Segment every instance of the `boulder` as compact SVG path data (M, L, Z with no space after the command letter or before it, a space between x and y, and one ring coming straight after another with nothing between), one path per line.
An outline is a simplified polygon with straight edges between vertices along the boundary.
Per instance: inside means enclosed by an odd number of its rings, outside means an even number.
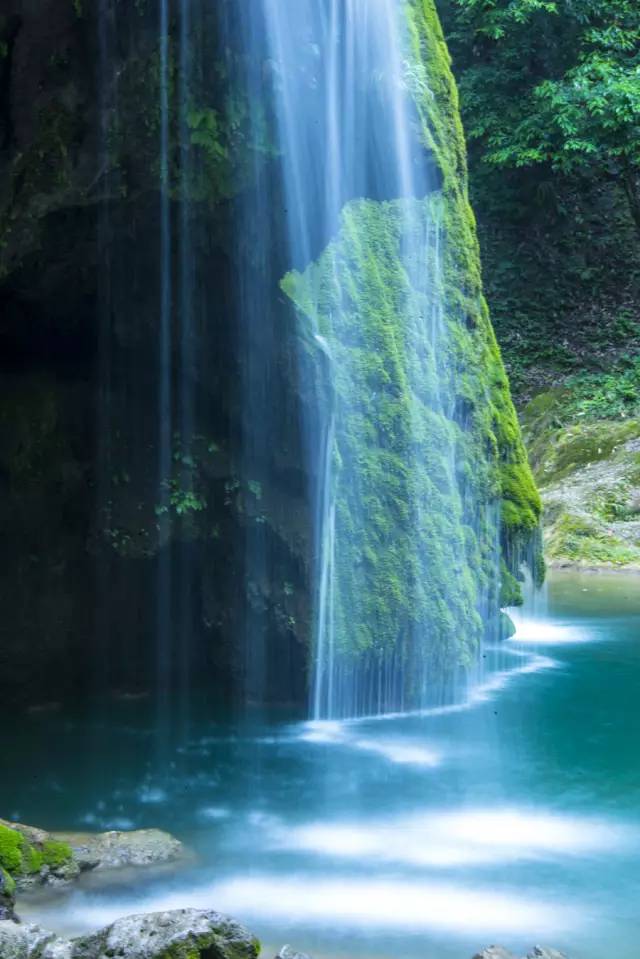
M275 958L276 959L312 959L306 954L298 952L289 945L284 945Z
M104 959L115 956L131 959L217 959L257 959L260 949L258 941L238 923L213 911L183 909L173 911L127 917L117 921L103 930L72 942L71 959Z
M56 937L53 933L49 932L34 924L19 924L9 921L0 921L0 958L5 959L72 959L71 943Z
M145 829L130 831L113 831L95 834L87 833L67 833L55 834L56 838L66 843L71 847L74 859L82 871L97 869L112 869L128 866L145 866L176 861L186 856L186 850L182 843L166 832L156 829Z
M502 946L493 945L484 949L473 957L473 959L516 959L516 957Z
M0 820L0 847L6 851L0 861L8 872L8 881L13 880L19 890L38 885L66 885L78 878L82 872L89 870L114 869L121 867L140 867L170 863L186 857L186 848L170 834L157 829L95 833L51 833L32 826ZM3 894L3 888L7 888L7 881L0 881L0 918L10 918Z
M11 876L0 866L0 921L15 919L14 909L15 903L15 883Z
M536 945L531 952L528 953L526 959L568 959L565 955L559 951L552 948Z
M213 911L184 909L174 911L128 917L120 920L94 934L72 940L64 940L34 924L21 925L7 921L0 922L0 959L110 959L115 956L124 959L257 959L260 949L258 941L238 923Z

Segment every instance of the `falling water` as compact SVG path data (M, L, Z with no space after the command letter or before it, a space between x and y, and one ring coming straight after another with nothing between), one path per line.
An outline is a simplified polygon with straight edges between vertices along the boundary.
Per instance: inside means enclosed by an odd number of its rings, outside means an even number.
M144 556L153 570L140 589L140 623L154 622L155 676L153 682L162 722L168 721L176 688L189 701L194 656L211 661L245 703L297 701L303 656L297 642L308 635L312 664L308 684L314 718L359 716L428 706L450 699L464 669L474 664L485 618L495 613L496 581L475 583L469 567L498 567L498 511L478 497L476 477L460 475L458 450L465 441L464 411L458 410L459 376L445 302L447 234L439 171L421 139L416 87L429 98L428 83L410 50L405 4L396 0L266 0L237 4L160 0L142 16L156 40L152 62L157 73L157 126L153 126L152 209L127 226L127 244L113 242L119 187L115 171L101 225L105 291L101 328L101 530L123 556ZM105 3L101 41L105 154L118 122L117 84L134 82L118 65L119 47L144 41L145 33L115 21ZM130 479L112 475L116 459L133 476L143 534L132 544L131 502L116 494ZM232 559L225 570L213 541L222 515ZM118 632L117 611L108 611L103 647L112 649ZM294 589L312 598L295 604L305 622L296 622L285 601ZM206 456L226 440L229 447L214 465ZM142 661L148 639L135 636L135 655ZM223 472L229 510L218 500ZM220 579L210 616L206 602ZM121 663L131 649L123 632ZM230 408L212 409L212 395Z
M446 638L447 628L412 618L411 609L393 637L375 637L375 615L365 610L364 594L385 588L383 572L370 575L359 568L345 569L345 556L367 554L367 529L373 522L365 504L372 489L361 457L348 446L365 448L385 417L385 399L363 381L361 353L369 347L376 352L375 333L348 330L343 319L354 307L352 284L364 284L350 269L354 258L360 263L387 256L368 220L377 215L367 204L373 202L394 232L389 254L400 261L400 281L388 319L397 319L399 376L412 398L400 493L416 532L403 574L416 595L429 588L440 589L438 619L447 621L447 604L455 604L466 587L455 579L463 542L449 543L436 515L442 508L437 496L444 491L451 512L461 523L464 511L476 512L477 504L463 502L474 494L458 488L456 465L455 383L449 360L443 289L443 231L436 193L439 183L417 133L418 120L408 75L404 5L393 0L262 0L244 9L244 40L253 70L247 78L252 102L271 97L278 148L281 201L286 236L284 269L293 271L283 285L300 311L304 355L309 350L305 319L327 381L306 413L310 477L315 477L315 571L313 714L316 718L374 714L449 697L457 676L445 665L457 656L446 644L465 646L465 640ZM435 564L450 565L449 584L436 586ZM357 631L361 627L374 635L368 649L358 649ZM495 511L479 519L497 541ZM427 474L436 494L430 497L413 478ZM478 641L478 622L469 622L468 649ZM385 479L374 493L383 500L391 494ZM435 535L443 540L435 551L429 546ZM379 548L393 552L397 545L391 540ZM318 277L324 259L325 287Z

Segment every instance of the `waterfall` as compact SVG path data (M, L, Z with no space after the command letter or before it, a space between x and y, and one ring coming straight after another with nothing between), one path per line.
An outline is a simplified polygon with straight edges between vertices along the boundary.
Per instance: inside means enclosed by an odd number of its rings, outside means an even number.
M425 131L425 105L436 101L412 18L422 6L409 0L260 0L212 5L197 0L160 0L119 20L108 2L100 5L100 78L105 197L100 224L99 524L95 536L125 562L99 564L108 683L152 687L164 722L173 722L198 686L208 695L208 678L220 682L222 696L247 708L271 702L301 704L306 683L311 714L317 719L387 713L447 702L476 660L487 624L496 620L500 539L498 451L512 442L496 436L492 388L506 389L485 317L474 257L454 245L475 240L472 227L453 223L466 203L459 170L444 184L442 150ZM113 579L135 608L137 617L122 631L109 597ZM156 108L145 126L126 108L134 96L151 94ZM140 138L129 167L112 161L131 136ZM136 215L121 201L132 190Z
M271 197L283 222L284 267L290 272L281 284L298 309L303 354L313 342L326 376L313 406L305 410L309 476L315 477L315 516L312 713L317 718L374 714L449 697L457 676L455 661L473 658L480 632L477 610L487 602L475 596L463 577L463 526L475 520L496 541L497 520L475 500L472 477L460 485L456 462L461 427L456 421L456 388L444 304L442 207L437 199L438 179L418 135L419 118L410 88L427 82L409 64L406 6L396 0L259 0L239 13L251 69L248 80L250 100L270 103L278 151L278 188ZM382 307L384 331L376 331L370 317L377 303L363 306L360 324L348 322L360 297L390 298ZM398 525L384 542L385 511L399 510ZM275 215L250 211L264 225L265 242ZM394 409L396 394L403 390L407 408ZM371 438L379 447L372 461L366 461ZM373 367L379 358L380 369L362 370L368 353ZM469 629L466 637L454 636L460 621ZM390 272L391 287L375 271ZM398 568L403 582L388 582ZM377 523L374 548L370 528ZM387 369L393 354L397 369ZM390 258L398 265L391 277Z

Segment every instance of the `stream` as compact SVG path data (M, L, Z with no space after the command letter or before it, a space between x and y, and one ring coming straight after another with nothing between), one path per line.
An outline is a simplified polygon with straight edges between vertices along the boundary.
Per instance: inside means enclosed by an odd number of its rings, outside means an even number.
M486 653L483 672L462 702L423 713L349 722L293 722L284 717L243 722L192 720L171 743L159 746L141 702L120 703L107 720L81 721L53 712L34 715L4 745L0 807L16 819L54 829L122 829L154 825L171 831L196 851L196 862L164 873L88 877L72 892L24 897L19 904L22 916L63 933L80 934L128 913L184 906L215 908L239 919L261 938L267 959L286 941L320 959L467 959L481 946L497 941L519 953L539 942L566 950L572 959L637 959L640 923L640 577L555 572L536 608L519 614L516 638Z

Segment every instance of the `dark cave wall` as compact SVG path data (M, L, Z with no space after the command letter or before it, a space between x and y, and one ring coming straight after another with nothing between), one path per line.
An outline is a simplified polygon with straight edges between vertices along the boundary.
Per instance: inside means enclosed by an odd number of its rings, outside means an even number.
M170 259L173 285L171 369L174 420L170 515L158 517L158 321L160 305L159 73L156 5L109 0L101 5L59 0L13 2L0 18L0 414L1 551L0 694L3 700L35 704L57 700L76 701L102 693L153 691L157 676L158 568L171 569L170 641L163 666L172 692L187 680L226 700L305 700L305 651L309 630L309 499L298 428L300 392L292 332L276 342L258 330L268 404L269 458L258 476L246 454L248 436L256 430L242 404L241 372L247 332L238 329L238 307L231 292L237 256L251 256L251 246L230 235L230 208L252 181L223 122L220 134L230 159L221 164L215 141L194 148L194 173L186 188L180 181L177 120L172 116L170 215L174 227ZM180 298L182 241L179 225L187 222L191 255L189 364L185 364ZM194 66L192 82L205 110L213 110L220 93ZM258 681L249 636L271 649L264 680ZM275 294L261 328L270 329L269 311L280 311L279 329L293 331L289 307ZM190 409L189 438L180 429L181 403ZM221 55L214 31L201 59ZM255 565L256 550L268 561Z

